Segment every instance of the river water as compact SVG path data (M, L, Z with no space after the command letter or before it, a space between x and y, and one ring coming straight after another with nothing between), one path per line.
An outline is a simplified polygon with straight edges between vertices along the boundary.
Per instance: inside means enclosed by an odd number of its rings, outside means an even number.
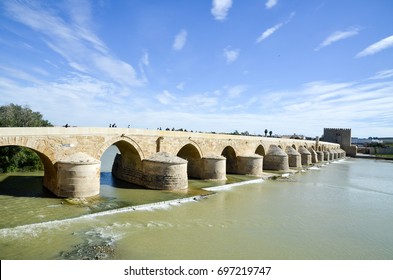
M54 197L41 186L42 173L14 174L0 175L0 259L228 259L393 259L393 163L389 161L380 161L365 159L349 159L341 160L276 180L255 180L239 183L247 178L243 176L230 176L230 181L235 184L218 187L212 190L206 190L212 183L201 181L190 181L190 191L181 193L143 189L113 179L109 171L116 150L112 147L102 157L101 195L91 200L73 201Z

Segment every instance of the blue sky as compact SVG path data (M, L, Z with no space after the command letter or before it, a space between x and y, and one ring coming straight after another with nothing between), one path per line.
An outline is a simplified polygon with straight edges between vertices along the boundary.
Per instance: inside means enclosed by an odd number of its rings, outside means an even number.
M40 112L55 125L97 126L108 127L110 123L116 123L118 127L131 127L152 129L172 127L200 131L232 132L236 130L262 134L266 128L276 134L303 134L309 136L321 136L324 127L352 128L352 135L360 137L379 136L393 136L393 1L324 0L146 0L48 1L2 0L0 4L0 106L11 103L30 106L32 110Z

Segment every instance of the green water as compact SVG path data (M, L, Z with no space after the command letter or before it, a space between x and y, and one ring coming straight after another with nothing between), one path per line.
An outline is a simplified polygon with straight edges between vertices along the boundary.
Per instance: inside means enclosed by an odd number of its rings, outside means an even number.
M190 181L190 193L175 193L134 188L114 182L109 173L102 174L101 196L88 204L73 205L52 196L40 186L40 175L18 178L14 176L4 178L0 186L0 259L7 259L393 259L393 162L361 159L347 159L278 180L239 184L232 187L225 187L202 199L140 206L149 203L212 193L201 188L207 186L208 182ZM233 177L234 182L245 178Z

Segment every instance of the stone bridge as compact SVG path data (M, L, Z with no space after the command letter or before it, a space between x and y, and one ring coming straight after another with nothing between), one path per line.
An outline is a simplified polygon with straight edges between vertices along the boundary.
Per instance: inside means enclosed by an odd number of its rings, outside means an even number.
M99 194L100 186L100 178L101 156L112 145L116 145L121 153L117 155L114 161L112 172L115 177L132 183L154 189L184 189L188 187L188 178L194 178L206 180L226 180L226 173L243 174L261 176L264 170L286 171L290 169L297 169L321 161L327 161L343 157L345 153L338 144L325 142L289 139L202 133L116 128L83 128L46 127L42 128L0 128L0 146L18 146L30 148L38 154L44 166L44 176L43 185L57 196L62 197L87 197Z

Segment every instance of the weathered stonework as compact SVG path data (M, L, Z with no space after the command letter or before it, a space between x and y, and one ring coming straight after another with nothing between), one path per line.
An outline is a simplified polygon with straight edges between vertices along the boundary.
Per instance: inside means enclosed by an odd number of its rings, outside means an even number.
M263 169L269 170L280 171L284 171L289 170L288 157L288 156L285 152L281 150L281 148L275 145L270 145L270 146L266 155L264 158Z
M288 163L290 168L300 168L302 167L301 160L301 154L294 149L293 147L289 146L287 146L285 151L288 156Z
M211 156L203 158L202 157L201 175L201 179L208 180L218 180L216 181L226 180L226 158L222 156Z
M303 166L307 166L312 164L311 157L311 153L304 147L303 146L299 147L299 150L298 150L301 155L301 162Z
M322 152L324 153L324 159L325 161L329 161L330 159L330 153L327 151Z
M320 162L324 161L324 152L320 151L316 151L317 155L317 159L319 163Z
M307 149L309 150L311 157L311 162L314 163L318 163L318 159L316 151L312 148Z
M263 166L263 156L257 155L252 155L248 156L238 156L237 159L237 163L238 169L237 173L247 175L258 176L262 174Z
M87 197L96 195L100 192L97 188L97 184L100 184L100 161L97 160L83 153L76 153L76 154L61 160L56 163L57 175L57 188L51 190L59 197Z
M144 186L148 188L154 189L169 190L180 190L188 188L187 165L187 161L185 160L164 152L160 152L143 161L143 170Z
M36 152L44 165L44 186L59 196L90 196L99 193L100 183L100 160L103 153L112 145L116 145L122 155L116 156L113 168L113 173L117 178L143 186L162 189L183 189L187 187L186 181L188 177L210 180L225 180L227 173L259 175L263 169L278 170L288 170L290 160L292 166L298 166L297 155L288 156L284 151L291 147L300 153L302 165L311 165L311 155L303 153L305 149L317 147L318 151L329 152L332 160L346 155L343 151L338 152L339 144L304 140L217 134L181 132L135 129L111 128L80 128L46 127L44 128L0 128L0 146L7 146L11 145L27 147ZM171 157L185 160L181 162L161 161L154 157L157 153L166 152ZM83 154L81 162L74 159ZM279 153L272 152L273 148Z

